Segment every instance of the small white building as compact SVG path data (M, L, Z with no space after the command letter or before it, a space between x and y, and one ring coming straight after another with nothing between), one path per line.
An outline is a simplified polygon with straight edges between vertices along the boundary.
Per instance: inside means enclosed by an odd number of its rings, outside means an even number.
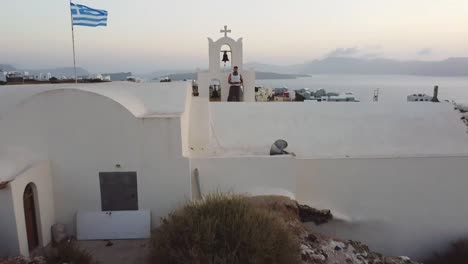
M314 228L322 232L367 243L374 249L390 255L405 255L420 258L459 238L468 231L468 211L463 209L468 201L468 136L465 126L451 104L408 104L392 105L369 103L342 104L254 103L254 73L242 71L246 82L245 102L238 103L219 102L209 102L209 84L213 78L219 79L222 89L226 89L227 75L211 67L208 72L199 73L199 96L192 96L191 82L143 83L121 82L98 84L25 85L19 89L7 86L0 89L0 255L29 255L30 250L51 243L50 228L55 223L65 223L68 233L83 239L144 238L149 236L149 230L160 225L160 219L187 201L215 191L226 191L247 194L280 194L295 197L299 202L322 208L329 208L340 221ZM242 68L242 57L234 54L242 51L241 44L225 36L216 42L210 41L210 66L220 59L219 45L229 42L233 52L233 63ZM270 147L276 139L288 140L288 150L296 155L269 156Z
M89 75L87 79L92 80L100 80L100 81L104 80L103 76L100 74L92 74L90 75ZM109 77L110 79L110 76Z
M50 73L39 73L34 76L34 79L37 81L49 81L51 77L52 79L52 74Z
M0 72L0 83L4 83L3 84L7 82L6 75L8 73L1 71Z

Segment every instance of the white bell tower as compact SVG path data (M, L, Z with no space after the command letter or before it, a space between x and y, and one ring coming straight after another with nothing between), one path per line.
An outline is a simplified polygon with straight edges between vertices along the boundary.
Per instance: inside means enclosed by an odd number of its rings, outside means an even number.
M232 32L225 26L220 32L224 34L224 36L215 41L208 37L209 47L209 67L208 71L198 72L198 89L200 97L210 99L210 85L216 84L220 90L220 101L225 102L227 101L230 86L228 82L228 76L232 71L232 67L237 66L239 67L239 71L243 78L244 85L243 94L243 102L255 102L255 72L245 70L243 66L243 39L239 38L237 41L227 35ZM221 61L223 52L222 48L226 46L229 47L228 55L231 67L225 70L221 65Z
M227 35L232 32L225 26L221 32L225 35L216 41L208 37L209 47L209 66L208 71L197 72L199 96L193 96L190 105L190 120L188 141L191 151L206 151L207 147L211 145L212 136L213 132L211 126L211 108L217 104L238 104L240 107L242 103L236 102L227 102L230 86L228 82L228 77L234 66L239 66L239 71L243 78L243 102L255 102L255 72L245 70L243 66L243 47L242 38L235 40ZM230 67L224 67L221 61L226 50L229 60ZM217 101L210 103L210 85L211 87L211 101ZM214 87L216 89L215 96L213 96Z

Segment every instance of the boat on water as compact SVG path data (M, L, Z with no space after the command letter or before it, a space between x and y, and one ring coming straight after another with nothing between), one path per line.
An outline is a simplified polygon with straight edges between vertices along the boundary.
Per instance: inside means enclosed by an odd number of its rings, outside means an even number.
M172 79L168 77L163 77L165 78L161 78L160 81L161 82L172 82Z
M143 81L141 78L133 76L128 76L127 78L126 76L126 81L138 83L142 83Z

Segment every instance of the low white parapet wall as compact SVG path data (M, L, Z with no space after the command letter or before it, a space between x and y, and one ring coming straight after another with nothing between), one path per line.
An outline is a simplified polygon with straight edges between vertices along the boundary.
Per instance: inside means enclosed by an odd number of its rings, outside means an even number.
M248 157L225 157L191 158L191 170L198 169L199 184L202 195L217 192L254 195L285 195L296 199L299 203L308 205L321 209L330 209L336 219L332 222L318 227L311 224L315 231L345 239L351 239L364 242L374 250L389 255L406 255L416 259L421 259L459 239L468 237L468 211L464 210L468 197L468 157L456 156L422 157L353 158L317 159L300 159L290 156L252 156Z
M254 156L252 157L195 158L190 160L192 171L198 169L200 190L202 195L219 192L253 195L285 195L294 198L296 191L296 175L294 167L292 166L294 159L292 156Z

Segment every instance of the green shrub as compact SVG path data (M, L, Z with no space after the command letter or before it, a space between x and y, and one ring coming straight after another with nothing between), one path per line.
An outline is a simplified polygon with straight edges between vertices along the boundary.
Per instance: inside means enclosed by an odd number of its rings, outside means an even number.
M165 219L160 227L153 232L150 251L152 263L179 264L247 264L251 263L260 264L280 264L284 263L291 264L300 263L299 243L297 239L278 216L273 213L255 206L245 198L239 196L211 195L202 201L194 202L171 214Z
M428 264L467 264L468 262L468 240L460 240L460 241L453 243L451 247L445 252L442 254L434 254L431 259L428 260L423 263Z
M63 241L57 245L56 250L46 258L47 264L60 264L64 263L77 264L95 264L95 262L90 254L77 246L73 242L69 243L67 241Z

